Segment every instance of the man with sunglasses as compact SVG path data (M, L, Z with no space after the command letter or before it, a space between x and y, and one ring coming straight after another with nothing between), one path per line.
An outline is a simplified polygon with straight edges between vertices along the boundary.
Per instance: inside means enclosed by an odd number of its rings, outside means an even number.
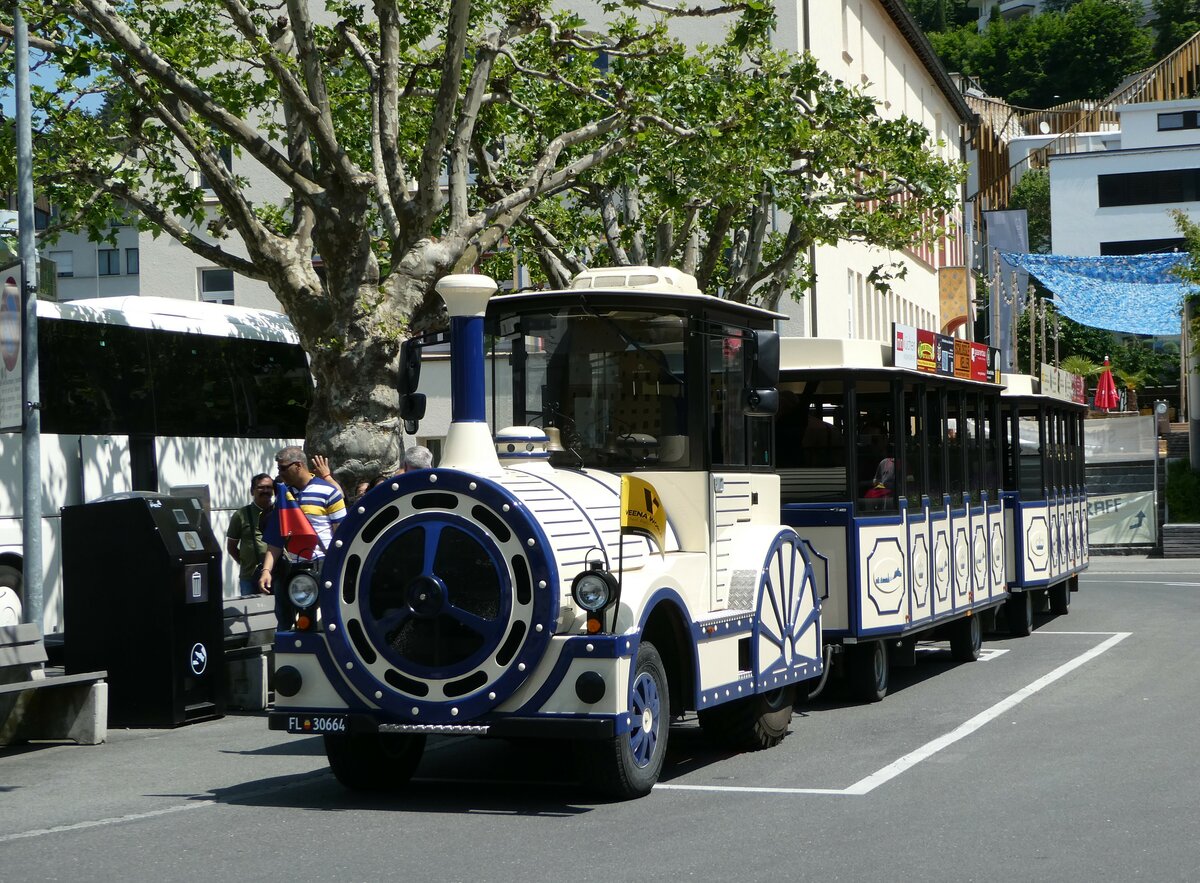
M258 568L262 564L268 548L263 539L263 527L266 517L272 511L274 500L274 484L270 475L261 473L254 476L251 483L252 501L234 512L226 533L226 546L229 556L239 562L239 591L242 596L259 593L256 581Z
M285 485L317 537L315 547L307 549L302 556L280 547L268 543L262 571L258 579L258 589L264 593L272 590L274 564L281 556L291 564L306 562L318 562L324 558L338 524L346 517L345 500L340 486L330 475L327 459L316 455L312 462L322 473L316 476L307 466L308 461L301 447L290 446L278 452L276 459L278 470L277 481ZM276 593L276 613L280 628L290 628L295 613L290 603L281 593Z

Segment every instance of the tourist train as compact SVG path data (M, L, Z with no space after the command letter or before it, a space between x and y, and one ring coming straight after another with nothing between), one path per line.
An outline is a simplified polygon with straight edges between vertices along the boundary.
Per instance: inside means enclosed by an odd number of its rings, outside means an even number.
M572 742L584 780L619 798L646 794L659 778L673 721L694 713L707 735L734 749L770 748L787 734L795 703L821 689L832 670L865 700L883 698L891 666L913 661L917 641L947 639L956 659L977 659L984 628L1002 623L1014 634L1028 633L1033 606L1045 599L1063 613L1087 559L1079 405L1036 392L1032 383L998 375L994 351L973 354L952 340L897 326L897 344L780 338L778 313L704 295L690 276L662 267L586 271L565 291L500 294L485 275L448 275L437 286L450 314L452 420L437 467L395 476L354 503L318 573L300 572L285 588L298 611L295 628L276 633L272 729L322 736L333 774L349 788L393 789L413 776L429 734L554 738ZM424 413L418 387L421 341L409 341L402 356L402 415L411 422ZM957 347L968 368L944 360Z

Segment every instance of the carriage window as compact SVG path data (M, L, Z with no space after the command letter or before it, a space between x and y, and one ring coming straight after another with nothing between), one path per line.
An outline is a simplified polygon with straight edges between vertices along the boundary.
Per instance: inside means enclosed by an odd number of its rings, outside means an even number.
M933 508L938 508L944 505L943 497L946 491L946 469L945 460L947 431L943 392L938 389L928 389L926 396L927 461L929 466L928 491Z
M970 391L963 394L963 435L962 442L966 457L966 470L967 484L965 490L966 496L971 503L981 502L984 439L983 434L983 423L980 407L980 398L977 392Z
M984 449L984 486L988 493L989 503L996 503L999 499L999 487L1002 457L1002 435L1000 403L997 394L985 394L983 400L985 410L984 417L985 444Z
M967 445L966 419L962 401L964 397L959 389L946 391L946 461L947 465L946 482L952 506L956 507L964 505L964 489L966 485L966 467L965 452Z
M1040 423L1037 414L1026 414L1021 416L1018 422L1019 451L1018 456L1018 489L1023 500L1040 500L1045 499L1043 476L1042 447L1042 440L1039 427Z
M926 448L924 434L925 430L924 417L921 405L924 398L924 386L911 383L906 383L904 391L904 413L902 429L904 436L904 455L905 471L904 492L907 496L910 509L919 509L922 504L922 496L926 491L925 471L926 467L925 458Z
M840 380L809 378L789 379L780 385L780 409L775 421L775 446L777 470L781 479L781 498L784 503L819 502L848 502L850 497L847 485L846 406L844 385Z
M890 381L861 380L856 384L855 445L858 510L866 512L897 511L896 442L897 437L892 389Z

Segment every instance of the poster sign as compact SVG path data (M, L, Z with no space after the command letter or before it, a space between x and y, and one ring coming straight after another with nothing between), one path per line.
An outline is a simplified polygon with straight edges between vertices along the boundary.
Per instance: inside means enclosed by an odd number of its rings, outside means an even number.
M953 343L954 351L954 376L960 379L971 379L971 342L960 339L954 339Z
M988 361L988 347L984 344L976 342L970 342L970 375L973 380L985 382L989 380Z
M1156 542L1156 529L1154 499L1154 491L1148 490L1142 492L1089 496L1087 504L1089 544L1094 545L1114 545L1151 544Z
M917 370L929 373L936 373L938 364L936 350L935 334L931 331L919 329L917 333Z
M918 340L915 326L893 323L894 351L894 367L901 368L917 369L918 356L917 352Z
M24 424L22 356L23 332L23 281L20 262L0 270L0 431L21 430Z
M937 374L947 376L954 376L954 337L938 334L935 337L935 346L937 365Z
M1000 383L1000 353L997 349L978 342L962 340L925 329L893 322L893 366L900 368L914 369L921 372L994 383Z

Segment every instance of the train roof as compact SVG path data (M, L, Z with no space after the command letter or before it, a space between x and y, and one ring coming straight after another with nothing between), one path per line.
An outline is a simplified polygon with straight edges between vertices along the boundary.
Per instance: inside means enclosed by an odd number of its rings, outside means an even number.
M288 317L282 313L266 310L152 296L126 296L107 298L93 298L59 302L37 300L38 317L51 318L128 327L296 344L298 337Z
M1027 374L1005 374L1002 379L1005 387L1001 395L1006 398L1018 398L1038 400L1044 400L1057 404L1082 409L1087 409L1086 403L1076 402L1062 396L1054 395L1042 391L1042 384L1039 379Z
M563 305L600 300L617 305L652 306L656 304L668 309L682 309L689 312L725 312L762 324L787 319L785 314L704 294L697 287L694 277L670 267L634 266L591 270L578 274L568 289L530 291L492 296L488 309L522 308L526 303L544 302L548 305Z

